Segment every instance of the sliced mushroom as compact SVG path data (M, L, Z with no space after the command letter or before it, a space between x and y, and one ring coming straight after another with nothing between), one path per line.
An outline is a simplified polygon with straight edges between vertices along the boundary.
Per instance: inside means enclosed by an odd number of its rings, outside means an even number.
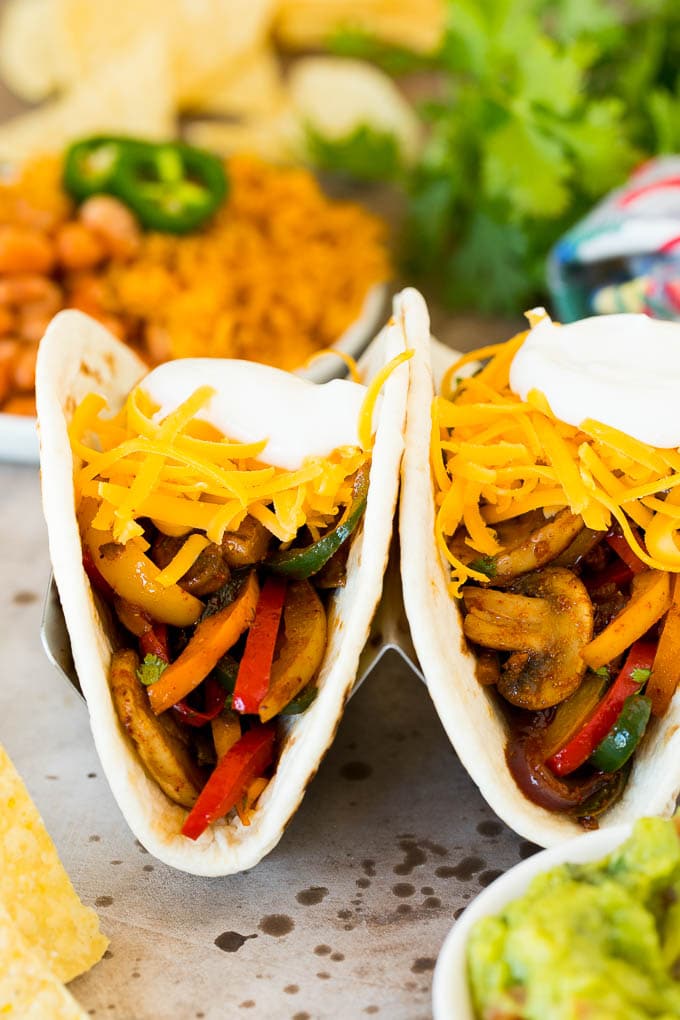
M169 715L159 718L153 714L146 691L136 675L139 659L133 650L114 651L110 671L110 685L114 703L121 724L128 734L148 772L170 799L184 807L192 808L204 783L201 771L194 762L182 737L181 730Z
M575 691L581 683L586 667L580 653L591 639L593 631L593 608L585 586L572 572L564 568L554 567L530 573L516 582L511 593L470 586L463 588L464 603L468 611L464 621L464 632L468 639L483 646L512 653L503 665L497 687L505 699L522 708L538 710L558 704Z
M211 542L199 555L193 564L179 580L178 585L196 597L203 597L214 593L226 584L230 577L230 569L221 547ZM173 537L160 533L155 539L152 549L152 559L162 569L166 567L183 546L187 539L186 537Z
M533 512L495 526L501 551L494 556L485 559L483 570L495 586L506 587L522 575L544 567L562 553L574 540L584 527L582 518L566 508L547 520L540 511L538 517Z
M237 568L251 565L263 560L267 553L271 539L271 534L261 523L251 516L246 516L239 528L235 531L225 532L222 539L222 550L226 561L231 568Z

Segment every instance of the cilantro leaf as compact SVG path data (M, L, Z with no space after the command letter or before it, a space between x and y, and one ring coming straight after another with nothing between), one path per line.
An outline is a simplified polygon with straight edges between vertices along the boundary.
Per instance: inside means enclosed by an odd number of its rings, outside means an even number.
M632 670L631 675L631 679L637 683L642 684L646 683L649 679L651 672L651 668L637 668Z
M141 683L148 687L159 680L162 674L169 664L154 654L148 653L140 665L137 670L137 676Z
M493 578L496 573L496 564L494 558L487 555L482 555L468 564L469 568L484 574L489 578Z
M610 678L609 677L609 670L607 666L602 666L592 671L597 675L606 679Z

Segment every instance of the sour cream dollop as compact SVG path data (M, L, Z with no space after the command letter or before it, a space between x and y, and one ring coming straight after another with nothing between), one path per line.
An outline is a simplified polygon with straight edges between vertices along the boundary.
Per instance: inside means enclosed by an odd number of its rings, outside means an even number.
M172 361L160 365L141 381L140 388L160 407L154 417L157 422L174 410L200 387L211 386L216 393L195 417L211 424L231 440L246 443L269 440L259 458L267 464L291 470L299 468L307 457L326 457L341 446L359 446L358 427L360 410L367 391L365 385L338 379L319 385L273 367L247 361L198 358Z
M566 325L555 325L546 313L534 326L512 361L509 386L524 400L532 388L544 393L556 418L577 427L587 418L595 419L652 446L667 448L680 446L680 324L652 319L642 314L614 314L588 318ZM543 309L536 309L533 316L543 313Z

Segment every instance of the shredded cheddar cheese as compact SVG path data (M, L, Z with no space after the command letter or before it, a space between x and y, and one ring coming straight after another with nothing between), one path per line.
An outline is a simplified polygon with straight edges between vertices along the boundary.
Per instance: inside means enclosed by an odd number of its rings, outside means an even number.
M353 476L370 455L370 441L364 450L354 447L342 447L325 458L308 458L298 470L287 470L263 464L257 459L267 442L235 444L194 418L213 393L209 387L202 387L159 423L153 420L156 409L141 389L133 390L120 412L112 417L105 417L106 402L100 396L88 394L75 410L69 429L71 445L78 462L74 477L76 500L93 498L99 503L92 527L112 531L115 542L142 541L144 518L151 518L160 530L171 535L201 532L190 536L172 562L160 573L159 584L173 585L192 565L209 542L220 543L225 532L237 529L248 514L258 520L281 542L290 542L305 524L314 538L321 535L352 500ZM366 394L369 424L378 389L372 385Z
M365 451L371 448L373 435L372 428L373 416L378 396L385 383L392 373L402 364L409 360L415 352L411 349L402 352L390 360L376 375L370 384L360 412L358 430L360 444Z
M435 397L432 405L431 460L436 492L436 542L451 567L451 591L455 596L468 580L488 581L487 575L474 567L479 556L494 556L500 549L494 525L540 508L547 516L565 507L581 515L587 528L606 531L615 520L634 553L650 568L680 572L680 449L657 449L590 418L576 428L556 419L543 393L532 390L524 401L509 388L509 372L513 357L527 336L524 332L504 344L493 345L465 355L449 368L442 381L442 395ZM475 376L458 378L462 367L489 358ZM642 542L634 525L645 534Z

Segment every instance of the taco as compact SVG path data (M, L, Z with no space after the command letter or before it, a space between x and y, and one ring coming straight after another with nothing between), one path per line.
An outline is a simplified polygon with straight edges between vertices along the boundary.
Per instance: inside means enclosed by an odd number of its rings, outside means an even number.
M427 308L415 298L405 316L407 343L413 348L400 507L401 570L405 605L415 647L436 709L461 761L494 811L518 833L544 847L586 828L613 824L645 814L670 814L680 788L680 557L679 528L680 439L672 427L677 374L667 383L657 367L668 361L669 326L637 316L616 316L558 327L541 309L529 314L531 329L505 343L482 349L451 363L434 393ZM646 350L645 366L631 357L633 349Z
M339 379L320 386L270 367L247 362L192 359L167 363L152 371L94 320L72 310L54 318L41 344L36 372L43 500L52 563L95 744L112 791L131 830L148 851L174 868L200 875L225 875L251 868L277 844L331 742L354 683L358 662L381 591L398 489L408 375L402 323L392 319L366 352L364 368L369 385Z

